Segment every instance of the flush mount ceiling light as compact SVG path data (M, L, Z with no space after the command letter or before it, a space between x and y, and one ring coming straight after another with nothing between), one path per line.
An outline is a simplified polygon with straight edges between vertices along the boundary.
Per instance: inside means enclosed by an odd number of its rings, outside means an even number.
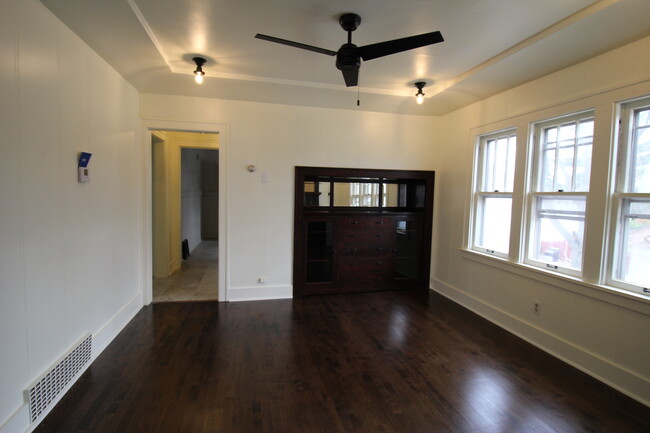
M195 82L198 84L202 84L204 80L204 77L205 73L202 69L202 66L206 63L206 59L201 57L193 57L192 59L195 63L197 67L196 68L193 72L195 76Z
M416 101L419 105L423 103L425 94L422 90L424 86L425 88L426 82L416 82L414 84L418 91L415 95L416 97Z

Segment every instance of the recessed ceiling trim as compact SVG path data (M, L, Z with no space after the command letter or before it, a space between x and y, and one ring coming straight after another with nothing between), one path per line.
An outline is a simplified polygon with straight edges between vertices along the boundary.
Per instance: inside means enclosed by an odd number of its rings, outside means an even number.
M143 28L148 35L160 55L167 66L171 72L170 61L164 53L162 47L149 24L137 5L134 0L127 0L127 2L133 11L136 17L141 24Z
M251 75L235 74L231 74L227 73L210 71L209 78L217 78L268 83L324 89L350 92L357 93L357 87L347 87L343 85L322 83L306 81L281 79ZM362 86L358 89L365 93L410 97L410 88L404 91L373 88L367 88ZM188 75L187 71L172 70L173 73Z
M559 21L543 30L512 46L504 51L476 66L451 79L432 87L430 91L431 95L436 95L450 88L489 67L501 61L562 30L567 27L588 17L620 1L621 0L600 0Z

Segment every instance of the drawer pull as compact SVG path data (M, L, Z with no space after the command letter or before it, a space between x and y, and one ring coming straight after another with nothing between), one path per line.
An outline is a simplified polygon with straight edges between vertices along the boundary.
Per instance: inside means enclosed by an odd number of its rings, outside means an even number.
M378 239L379 238L383 237L383 234L377 234L375 235Z
M378 221L376 221L375 224L384 224L384 221L382 220Z
M354 220L356 221L352 221L351 224L356 224L354 225L359 224L359 221L358 220Z

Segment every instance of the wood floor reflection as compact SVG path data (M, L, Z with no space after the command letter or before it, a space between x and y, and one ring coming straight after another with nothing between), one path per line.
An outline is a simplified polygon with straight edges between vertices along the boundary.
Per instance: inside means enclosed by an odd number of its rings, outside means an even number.
M58 408L50 414L36 432L147 433L151 432L188 433L243 432L383 433L448 432L477 433L532 432L650 432L650 409L554 358L436 294L424 292L385 292L349 295L336 295L261 302L159 304L145 307L95 362Z
M218 299L218 241L203 240L193 251L188 259L183 261L181 269L167 278L153 278L153 303L168 302L205 301Z

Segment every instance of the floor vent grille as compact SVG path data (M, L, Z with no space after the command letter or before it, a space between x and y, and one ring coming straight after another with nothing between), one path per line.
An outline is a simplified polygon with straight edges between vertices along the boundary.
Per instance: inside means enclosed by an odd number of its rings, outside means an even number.
M84 338L58 361L55 365L27 388L26 395L28 399L30 419L32 423L38 419L41 414L45 411L54 400L58 398L60 393L83 368L90 362L91 354L92 336L89 335Z

